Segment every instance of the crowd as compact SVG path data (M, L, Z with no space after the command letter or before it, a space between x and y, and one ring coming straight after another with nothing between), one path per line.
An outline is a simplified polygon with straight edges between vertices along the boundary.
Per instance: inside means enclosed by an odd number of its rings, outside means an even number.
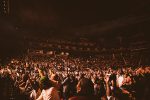
M101 58L95 58L91 57L87 58L82 58L55 56L46 59L42 58L38 58L25 60L15 60L4 66L0 66L0 91L3 91L0 95L2 100L60 100L149 100L150 98L149 94L150 90L149 80L150 80L150 66L127 67L123 64L117 65L114 67L116 63L111 64L112 62L100 59ZM112 59L113 63L116 61Z

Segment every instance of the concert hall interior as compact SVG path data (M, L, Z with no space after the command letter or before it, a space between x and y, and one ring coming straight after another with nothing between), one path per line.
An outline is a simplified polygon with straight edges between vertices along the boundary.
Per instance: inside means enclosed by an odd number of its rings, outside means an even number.
M150 100L149 92L150 92L150 36L150 0L109 0L111 1L105 0L0 0L0 92L0 100Z

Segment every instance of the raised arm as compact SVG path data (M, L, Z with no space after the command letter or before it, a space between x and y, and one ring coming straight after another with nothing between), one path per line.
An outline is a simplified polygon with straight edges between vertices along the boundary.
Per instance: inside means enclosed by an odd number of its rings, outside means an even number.
M106 94L107 96L111 96L111 90L109 84L109 76L107 76L104 78L106 85Z
M43 77L44 75L45 74L41 71L43 70L38 69L38 70L40 77Z

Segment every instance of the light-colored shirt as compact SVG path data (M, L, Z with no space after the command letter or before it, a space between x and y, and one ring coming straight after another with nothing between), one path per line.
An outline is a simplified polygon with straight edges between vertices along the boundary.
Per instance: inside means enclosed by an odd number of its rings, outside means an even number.
M30 95L30 100L35 100L39 97L41 92L40 89L36 92L37 91L33 90L32 91Z
M50 88L45 90L42 90L42 92L38 99L36 100L60 100L60 98L57 90L53 87Z
M118 86L121 87L124 79L123 75L121 76L119 76L117 80L118 82Z

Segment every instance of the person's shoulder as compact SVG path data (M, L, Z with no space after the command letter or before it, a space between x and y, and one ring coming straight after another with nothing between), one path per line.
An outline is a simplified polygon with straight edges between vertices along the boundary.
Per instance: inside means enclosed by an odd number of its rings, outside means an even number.
M72 96L74 97L71 97L67 100L78 100L79 97L77 96Z
M54 87L51 87L49 90L49 92L54 93L58 92L56 91L58 90Z
M100 100L100 99L94 96L76 96L69 98L69 100Z
M55 91L57 89L55 87L51 87L50 90Z

